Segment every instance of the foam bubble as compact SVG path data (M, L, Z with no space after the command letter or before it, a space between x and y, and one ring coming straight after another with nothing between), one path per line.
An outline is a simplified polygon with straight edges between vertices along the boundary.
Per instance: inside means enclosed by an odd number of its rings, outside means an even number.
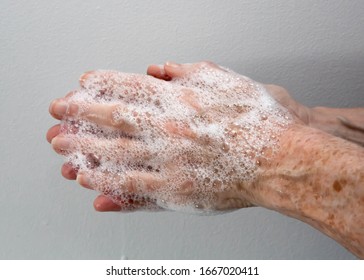
M93 103L112 105L118 105L112 115L115 123L126 121L136 127L137 132L133 136L120 130L108 127L102 127L79 116L65 118L62 122L65 132L75 138L77 149L65 157L80 171L93 174L94 188L120 202L115 196L136 195L149 199L148 208L155 204L167 209L192 212L211 211L217 208L216 199L220 193L231 190L236 183L254 180L261 160L267 158L263 152L267 149L276 150L278 135L291 123L291 117L288 111L280 106L267 92L262 85L244 76L239 75L230 70L226 71L212 68L202 68L189 75L166 82L148 76L107 71L101 71L86 83L86 88L78 91L69 99L70 103L84 104L79 108L83 112ZM135 172L142 174L152 174L154 180L162 183L154 185L137 176ZM120 145L123 139L130 140L128 145ZM172 125L175 134L165 128Z

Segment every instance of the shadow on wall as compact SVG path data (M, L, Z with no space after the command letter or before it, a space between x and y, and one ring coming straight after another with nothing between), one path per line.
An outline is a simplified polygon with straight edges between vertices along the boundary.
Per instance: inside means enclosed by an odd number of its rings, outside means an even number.
M364 107L364 53L347 55L346 54L338 55L315 55L304 57L284 57L253 59L255 60L248 59L231 63L230 66L236 71L264 83L273 83L284 87L291 93L294 98L308 106L350 107Z

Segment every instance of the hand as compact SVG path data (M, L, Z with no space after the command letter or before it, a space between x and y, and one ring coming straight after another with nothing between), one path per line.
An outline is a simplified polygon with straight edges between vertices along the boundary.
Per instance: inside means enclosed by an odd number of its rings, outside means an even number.
M147 73L157 78L143 75L128 74L112 71L95 71L84 74L80 80L82 88L52 103L50 109L51 114L62 122L48 131L47 137L57 152L66 156L68 161L62 168L62 174L69 179L76 179L84 187L95 189L104 194L96 199L94 205L97 210L171 209L193 211L197 209L205 211L228 210L251 206L246 194L255 180L260 167L278 147L278 137L292 122L301 122L272 99L264 86L245 77L211 63L198 63L181 65L167 64L163 67L150 66ZM268 91L280 92L268 85Z
M310 121L312 118L313 113L312 109L305 106L299 103L293 99L287 90L282 87L275 85L265 85L265 87L273 98L277 101L284 107L290 111L290 113L294 115L299 119L306 125L310 125Z

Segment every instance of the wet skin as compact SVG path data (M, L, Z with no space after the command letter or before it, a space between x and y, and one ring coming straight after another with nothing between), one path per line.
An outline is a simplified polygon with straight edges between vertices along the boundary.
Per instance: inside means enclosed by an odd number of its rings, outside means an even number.
M331 112L317 116L317 110L312 110L295 102L284 89L273 85L264 85L265 89L281 104L287 109L290 115L290 123L283 125L275 140L276 146L267 146L263 153L256 157L257 165L250 180L235 182L222 191L216 192L207 202L201 197L201 207L217 210L231 210L255 205L265 207L293 217L308 223L336 240L359 257L364 257L364 172L362 162L364 151L362 147L328 134L315 128L314 119L319 119L318 126L322 126L322 119L329 118ZM99 195L93 203L97 211L128 211L142 209L160 209L150 190L143 189L148 195L144 196L140 189L137 181L143 181L143 185L154 189L163 188L164 184L148 173L132 173L138 179L124 185L125 193L118 193L119 197L110 197L109 193ZM72 98L73 92L51 103L50 112L53 117L60 120L68 116L86 118L91 122L123 130L132 140L124 143L132 144L136 130L129 122L124 121L115 125L107 107L91 107L91 113L78 116L77 107L65 105ZM148 68L148 75L167 83L176 78L192 75L196 69L203 68L215 71L227 71L212 63L199 63L182 65L168 64L163 66L153 65ZM98 188L90 180L94 175L81 174L73 165L66 163L62 167L62 174L65 178L78 181L81 186L92 189ZM177 126L172 122L164 128L167 134L182 138L187 138L200 148L201 140L193 129L187 126ZM61 137L64 132L59 124L49 129L47 139L58 153L62 153L69 148ZM197 112L202 109L198 98L193 94L187 94L181 99L186 106ZM229 139L234 147L243 141L242 132L230 129ZM80 80L81 87L87 87L91 78L97 75L97 71L85 73ZM181 197L186 200L199 198L195 196L183 195L177 192L175 204L181 203ZM107 177L100 184L114 184L113 178ZM360 134L356 131L350 137L357 142ZM138 82L142 84L149 79L141 77ZM210 156L203 148L200 156ZM214 115L207 114L212 122L216 120ZM351 116L341 110L340 115ZM184 187L191 189L194 185L190 184ZM114 74L110 74L107 79L112 79ZM91 149L87 145L82 149ZM133 196L133 191L139 192ZM342 130L348 129L349 125ZM97 159L93 163L97 163Z

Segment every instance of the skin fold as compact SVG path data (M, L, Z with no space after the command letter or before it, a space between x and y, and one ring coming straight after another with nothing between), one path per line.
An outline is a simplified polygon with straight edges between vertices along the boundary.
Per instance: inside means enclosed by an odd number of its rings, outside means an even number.
M109 211L160 210L164 209L183 210L189 209L206 212L217 212L253 206L261 206L298 219L309 224L334 239L360 258L364 258L364 209L363 126L364 112L360 109L334 109L319 107L310 109L293 100L285 89L274 85L264 85L209 62L192 64L167 63L163 66L153 65L148 68L147 75L127 74L114 71L93 71L85 73L80 79L81 88L51 103L50 114L62 123L49 129L47 137L56 152L65 156L68 160L61 169L64 177L72 180L76 179L81 186L101 192L94 202L96 210Z

